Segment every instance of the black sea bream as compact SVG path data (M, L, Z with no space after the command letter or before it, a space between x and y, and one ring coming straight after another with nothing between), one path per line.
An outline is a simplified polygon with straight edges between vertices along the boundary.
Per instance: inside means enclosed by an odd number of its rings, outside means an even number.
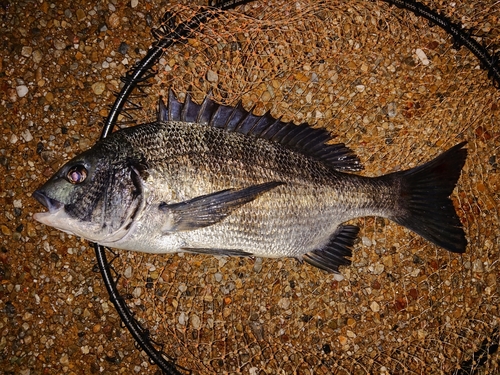
M331 272L338 272L339 265L348 265L352 246L359 230L357 226L343 224L352 219L365 216L382 216L406 227L448 251L463 253L467 244L463 230L450 198L466 159L465 142L456 145L433 160L415 168L378 177L365 177L351 173L362 169L358 159L344 144L327 144L331 137L325 129L314 129L305 124L297 126L274 119L270 115L256 116L244 110L240 104L234 108L217 104L208 95L200 106L188 97L183 105L170 93L168 107L161 100L157 121L117 131L65 164L55 175L32 195L47 208L48 212L35 214L34 218L42 223L110 247L152 253L188 252L243 256L277 257L294 257Z

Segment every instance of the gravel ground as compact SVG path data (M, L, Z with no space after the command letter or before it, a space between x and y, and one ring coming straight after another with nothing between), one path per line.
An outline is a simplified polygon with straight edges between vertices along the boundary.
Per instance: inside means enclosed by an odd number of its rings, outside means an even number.
M410 167L429 159L462 140L468 140L469 157L453 198L470 243L465 255L450 254L384 219L365 218L355 222L361 227L360 240L355 246L353 265L342 269L343 277L336 277L294 260L245 259L187 255L153 256L120 251L113 265L120 276L118 287L138 319L169 356L194 373L296 374L397 374L450 374L468 361L484 342L499 340L495 330L500 324L499 199L500 95L470 52L453 48L453 42L443 31L414 16L383 3L359 0L315 2L259 1L211 22L184 45L170 49L161 61L142 101L142 109L132 115L138 123L154 118L155 101L172 87L182 100L188 88L197 101L211 88L217 101L234 104L239 100L259 114L268 111L285 119L327 127L358 154L365 166L363 174L372 176ZM0 112L3 125L0 129L0 202L4 208L0 223L0 367L5 374L156 374L158 370L137 347L112 306L96 266L95 254L86 241L36 223L31 216L42 208L30 195L66 160L93 145L123 76L146 52L152 42L151 29L167 8L185 20L197 8L151 0L98 2L0 1ZM426 3L469 28L490 48L500 45L500 2L466 0L451 3L436 1ZM499 353L493 353L483 362L469 366L480 374L499 374Z

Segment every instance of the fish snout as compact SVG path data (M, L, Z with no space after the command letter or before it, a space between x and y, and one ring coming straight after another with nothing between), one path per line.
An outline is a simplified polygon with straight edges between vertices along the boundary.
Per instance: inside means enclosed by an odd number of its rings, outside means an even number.
M39 190L36 190L32 195L35 199L48 209L50 213L54 213L60 209L64 206L64 204L56 200L49 197L43 192Z

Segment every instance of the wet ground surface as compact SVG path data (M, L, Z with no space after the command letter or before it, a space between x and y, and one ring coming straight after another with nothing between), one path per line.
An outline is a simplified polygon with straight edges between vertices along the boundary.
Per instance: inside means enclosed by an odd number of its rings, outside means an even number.
M447 253L387 220L368 218L356 221L362 227L351 266L342 270L343 280L293 260L245 259L187 255L152 256L118 251L114 266L121 276L118 287L138 319L176 362L195 373L299 374L356 373L450 373L468 361L487 339L498 340L493 331L500 324L499 197L500 95L472 55L463 49L457 51L445 33L415 17L384 4L355 0L348 4L332 2L321 7L302 2L260 2L239 10L249 16L229 15L208 24L204 31L164 56L136 118L139 122L153 119L156 99L171 87L181 96L190 88L198 101L211 88L217 101L234 104L238 99L261 115L267 109L274 115L327 127L358 154L366 168L362 173L371 176L415 166L462 140L468 140L469 157L453 199L471 244L463 256ZM181 11L178 18L185 19L196 8L141 1L126 2L0 2L1 42L0 71L0 171L0 202L4 210L0 218L0 366L6 374L155 374L158 370L136 346L114 310L97 269L94 253L87 242L35 222L31 215L43 209L30 195L67 160L95 143L100 133L102 120L120 87L120 78L144 55L152 42L151 29L166 9ZM500 3L465 1L444 5L439 2L428 3L476 32L487 46L500 45ZM490 355L477 373L499 374L498 353Z

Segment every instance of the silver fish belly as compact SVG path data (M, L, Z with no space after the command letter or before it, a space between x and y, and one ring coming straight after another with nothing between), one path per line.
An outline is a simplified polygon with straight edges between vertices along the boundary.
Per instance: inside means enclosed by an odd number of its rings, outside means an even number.
M274 119L269 115L255 116L241 108L218 105L208 96L200 106L187 98L185 103L180 103L171 92L167 107L160 101L157 121L118 131L68 162L44 185L32 195L50 210L33 216L41 222L110 247L152 253L169 253L181 251L240 256L295 257L330 272L338 272L338 266L350 264L351 249L359 230L356 226L342 224L354 218L366 216L386 217L414 231L428 240L452 252L464 253L467 241L450 197L467 157L464 141L427 163L412 169L372 178L351 173L362 169L358 159L344 144L327 145L331 136L323 129L314 129L305 124L297 126Z

